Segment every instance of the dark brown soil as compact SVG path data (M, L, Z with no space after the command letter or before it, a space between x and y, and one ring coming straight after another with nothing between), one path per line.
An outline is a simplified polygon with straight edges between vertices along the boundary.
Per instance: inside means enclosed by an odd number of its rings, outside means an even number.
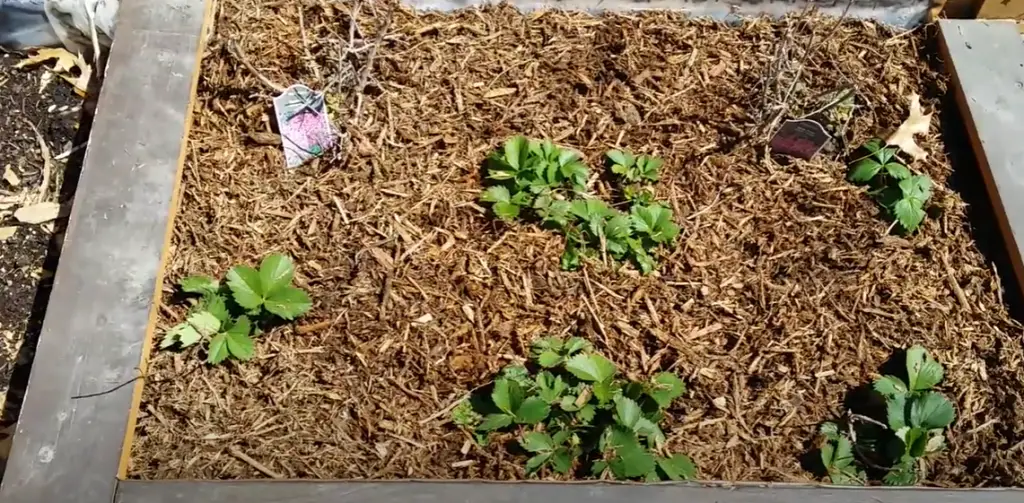
M279 147L254 145L246 135L267 131L270 92L226 50L225 40L237 41L256 67L279 85L302 81L317 89L348 89L358 73L336 59L348 31L348 5L223 2L203 69L165 291L188 273L218 274L276 251L292 254L315 306L299 327L284 326L261 337L254 361L211 368L199 365L196 353L154 352L138 421L130 474L139 478L253 478L267 475L318 478L522 478L522 460L497 443L481 449L449 422L445 410L508 363L522 360L532 339L544 333L584 335L632 376L672 369L686 378L690 392L671 409L666 429L671 448L692 454L704 479L809 481L799 459L813 444L817 424L844 413L844 400L900 348L923 343L947 368L942 388L959 412L949 435L949 449L928 462L927 484L946 486L1024 485L1024 391L1021 327L1007 314L1000 277L976 246L962 197L946 185L953 171L937 130L918 141L931 156L911 166L936 180L935 210L919 233L899 238L863 190L845 181L845 164L827 155L805 163L764 157L762 137L747 138L761 105L760 82L785 36L812 48L802 71L809 93L851 82L861 99L849 136L855 145L893 129L906 117L909 93L921 93L926 111L936 111L945 91L944 79L925 57L926 31L898 36L872 24L818 19L758 20L733 27L661 13L600 17L550 12L524 16L507 7L442 15L398 11L376 56L364 100L342 91L341 122L352 139L349 153L294 172L285 172ZM559 270L562 238L533 226L497 224L476 202L482 186L478 167L488 152L510 135L521 133L581 150L593 168L613 145L661 155L667 161L657 193L671 204L683 232L675 249L662 255L660 274L647 277L592 261L584 273ZM388 12L372 1L363 5L360 36L372 39ZM185 306L162 305L160 330L181 321ZM594 191L607 196L608 187L598 180Z
M17 226L14 236L0 242L0 401L0 411L0 429L14 422L24 389L25 382L11 383L17 369L23 370L22 377L27 377L27 368L31 361L31 350L41 325L46 296L56 256L49 256L55 224L21 225L11 215L25 201L34 202L43 178L43 161L37 137L29 123L34 124L46 142L53 157L69 149L79 119L81 102L69 85L57 77L40 93L40 80L44 72L41 67L25 70L12 67L22 58L17 55L0 52L0 176L9 166L18 178L17 186L0 178L0 227ZM61 191L66 161L53 161L46 200L57 200Z

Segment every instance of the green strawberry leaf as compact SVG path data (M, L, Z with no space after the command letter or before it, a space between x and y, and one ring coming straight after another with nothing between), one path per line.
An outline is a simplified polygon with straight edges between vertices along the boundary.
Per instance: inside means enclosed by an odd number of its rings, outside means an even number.
M852 164L848 177L849 181L860 183L865 183L873 179L882 168L883 165L874 158L868 157L857 161Z
M552 368L557 366L562 361L562 357L557 353L551 350L540 353L537 357L537 363L545 368Z
M669 457L658 457L656 460L658 466L661 470L669 479L674 481L691 480L695 479L697 474L696 467L691 459L684 454L677 453Z
M514 220L520 214L520 206L510 202L497 202L491 207L495 215L500 219L506 221Z
M671 402L683 394L685 387L684 383L679 377L672 373L664 372L656 375L648 388L647 393L662 409L667 408Z
M229 355L229 350L227 346L227 333L219 333L211 338L207 350L207 362L214 365L218 364L225 360Z
M913 400L910 409L910 421L912 426L922 428L927 430L943 428L950 425L955 418L955 412L952 404L944 397L941 394L933 392L926 392Z
M907 404L905 395L896 395L886 400L887 414L887 422L891 430L897 431L907 426Z
M259 272L263 296L271 297L276 290L281 289L290 285L294 274L294 264L292 260L289 256L275 253L264 258L261 264Z
M530 425L539 423L548 417L550 410L550 406L546 401L539 397L530 397L523 401L522 404L515 413L515 419L517 423Z
M166 349L173 346L177 343L183 348L191 346L202 339L202 335L189 323L185 322L177 325L170 329L165 335L160 344L160 349Z
M525 160L529 152L529 142L524 136L515 136L506 141L503 150L503 156L505 161L512 167L518 169L525 167Z
M630 479L644 476L654 470L656 465L655 458L647 449L643 447L632 433L622 432L616 429L612 435L610 447L615 450L615 457L608 463L613 473L619 480Z
M613 163L625 167L633 165L634 159L632 155L629 151L610 150L605 154Z
M897 201L893 209L893 212L897 220L903 228L909 231L915 231L925 217L925 213L922 207L922 203L918 200L910 198L905 198Z
M616 416L615 420L622 426L632 431L641 417L641 410L638 404L634 401L626 397L619 397L615 399Z
M310 298L304 291L298 288L290 286L283 286L271 291L264 302L264 307L268 312L287 320L292 320L308 312L312 305Z
M513 419L511 415L503 414L488 414L483 420L477 428L477 431L488 432L506 427L512 424Z
M545 452L531 457L527 460L525 468L527 475L535 474L551 457L553 453L551 452Z
M908 391L907 385L902 380L897 377L889 375L886 375L875 381L873 387L877 392L887 397L893 397L906 394Z
M906 357L908 375L910 388L915 391L924 391L930 389L938 384L943 379L943 368L922 346L916 345L907 350Z
M221 325L221 321L214 315L206 311L201 311L191 314L187 319L188 323L197 330L200 335L208 337L220 331Z
M581 380L589 382L600 382L605 381L614 376L616 372L616 368L614 364L602 356L597 354L577 354L568 360L565 364L565 369Z
M263 303L263 292L260 280L259 272L252 268L247 266L236 266L229 270L227 274L227 283L229 288L236 303L244 309L251 310L259 308Z
M200 309L208 312L217 318L222 324L226 322L230 319L230 314L227 306L225 296L218 294L206 294L198 306Z
M543 432L528 432L523 435L519 442L522 447L529 452L535 453L545 451L550 451L554 449L555 445L551 436Z
M900 181L898 185L902 193L904 198L911 198L916 199L922 203L930 199L932 182L928 176L924 175L915 175Z
M890 176L898 180L903 180L911 177L912 175L911 171L904 165L897 162L890 162L884 165L884 168L889 175Z
M563 447L555 450L550 459L552 468L557 472L563 474L568 474L572 467L573 455L569 449Z
M503 186L496 185L490 187L481 193L480 200L483 202L490 202L494 203L503 202L508 202L512 199L508 189Z
M524 392L518 382L510 379L498 379L495 383L491 396L494 403L499 409L507 414L512 415L519 409L523 402L524 398Z
M189 293L207 294L208 293L216 293L220 286L219 281L207 276L201 275L187 277L181 280L180 285L182 291Z
M233 325L225 331L226 337L226 343L229 353L237 359L245 361L251 359L254 354L254 343L249 335L251 331L251 324L249 318L243 315L238 318Z

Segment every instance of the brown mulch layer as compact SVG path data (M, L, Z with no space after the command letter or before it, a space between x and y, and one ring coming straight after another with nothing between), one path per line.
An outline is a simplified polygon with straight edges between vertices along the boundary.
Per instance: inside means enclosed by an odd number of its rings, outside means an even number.
M931 157L912 166L936 179L935 212L917 235L897 238L864 191L844 181L844 164L826 156L810 162L782 162L763 156L763 138L743 139L761 102L759 83L785 33L817 42L802 71L810 89L825 90L850 79L862 98L849 137L858 143L896 127L907 114L907 94L920 91L926 110L935 110L945 87L942 77L920 58L924 35L894 35L874 24L807 18L725 25L663 13L602 16L552 12L524 15L504 6L450 14L397 12L377 54L360 116L355 94L343 92L342 111L353 143L348 155L288 173L278 147L254 144L247 136L268 130L269 91L227 51L226 41L237 42L254 66L279 85L298 81L326 90L349 86L355 72L337 59L348 33L348 4L274 2L246 5L223 2L205 59L165 291L187 273L221 274L234 263L254 263L271 251L291 253L315 305L300 325L281 327L258 340L258 358L245 364L198 368L195 353L154 352L132 451L131 476L139 478L250 478L267 476L326 478L522 478L521 461L498 444L479 449L441 413L469 390L485 383L503 366L523 358L532 339L546 333L583 335L633 376L671 369L686 378L690 392L673 407L666 428L671 447L693 455L704 479L806 481L813 477L800 466L820 422L841 414L848 393L871 379L893 352L917 342L930 348L948 371L942 387L959 411L949 436L950 447L929 466L928 483L942 486L1024 485L1021 327L1006 314L999 277L973 241L961 196L944 186L952 171L937 132L919 140ZM582 150L593 168L612 145L660 155L667 161L657 195L670 202L683 232L676 248L662 255L660 275L645 277L592 262L584 273L560 271L561 237L532 226L497 224L476 202L481 186L479 165L489 151L517 132ZM372 39L388 7L363 3L358 36ZM184 306L162 307L161 329L181 321ZM608 185L598 179L594 191L607 197Z

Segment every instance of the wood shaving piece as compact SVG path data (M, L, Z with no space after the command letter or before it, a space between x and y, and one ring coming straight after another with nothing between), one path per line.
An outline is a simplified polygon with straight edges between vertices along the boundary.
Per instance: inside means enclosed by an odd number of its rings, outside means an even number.
M928 154L914 141L914 135L919 134L927 134L929 130L932 114L924 114L921 107L919 94L913 93L908 97L910 101L910 112L908 117L886 141L887 145L895 145L912 157L916 161L924 160Z
M0 243L12 237L16 234L17 227L9 226L7 227L0 227Z
M14 216L19 222L27 224L40 224L54 220L58 217L60 210L60 206L54 202L43 202L32 205L23 207L15 211Z
M9 165L4 167L3 181L4 180L13 187L17 187L20 186L20 179L17 175Z

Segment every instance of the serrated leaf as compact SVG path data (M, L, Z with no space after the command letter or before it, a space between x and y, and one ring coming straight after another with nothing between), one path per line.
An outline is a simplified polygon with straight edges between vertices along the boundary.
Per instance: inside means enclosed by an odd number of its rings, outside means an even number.
M624 152L619 150L609 150L606 155L613 163L625 167L627 167L633 164L633 157L631 153Z
M550 459L551 467L557 472L563 474L568 474L572 467L573 456L569 449L563 447L555 450Z
M845 436L840 436L835 443L835 448L832 455L831 463L826 466L831 466L840 469L844 468L850 465L854 459L851 441Z
M161 342L160 349L166 349L173 346L178 342L184 348L196 343L201 339L201 335L188 323L186 322L177 325L168 330Z
M490 202L494 203L501 202L508 202L512 199L507 187L495 185L490 187L481 193L480 200L484 202Z
M884 165L884 168L889 175L890 176L898 180L903 180L912 176L911 172L905 165L894 162L890 162Z
M910 388L915 391L922 391L930 389L938 384L943 379L943 368L922 346L916 345L907 350L906 357L909 382Z
M249 335L251 331L251 324L249 318L243 315L238 318L233 325L226 330L226 338L227 348L230 354L236 358L243 361L251 359L254 354L254 344Z
M275 253L264 258L261 264L259 272L260 276L260 282L263 295L270 298L276 290L282 289L290 285L294 274L294 264L291 258L286 255Z
M928 438L927 432L920 428L910 428L905 434L903 439L906 446L906 453L914 457L919 457L923 455L927 446Z
M889 471L883 478L883 483L892 486L905 486L914 485L917 481L917 476L913 464L908 465L900 465Z
M596 478L600 478L601 476L608 467L608 463L603 460L599 460L594 462L591 468L591 474Z
M483 420L477 428L478 431L488 432L512 425L513 419L511 415L503 414L488 414Z
M236 303L244 309L251 310L258 308L263 304L263 295L259 272L252 268L247 266L236 266L229 270L226 277L228 286Z
M225 297L219 294L206 294L199 306L200 309L208 312L220 320L222 324L228 321L230 317Z
M592 404L587 404L581 407L577 413L577 416L581 422L585 424L589 424L594 418L596 414L596 409Z
M572 162L581 159L581 154L571 149L562 149L559 153L557 158L558 164L564 166Z
M639 435L648 438L657 447L663 445L666 440L664 434L658 425L652 421L644 417L640 417L633 427L634 431Z
M641 445L633 434L613 434L612 447L616 455L608 464L617 479L630 479L643 476L655 469L656 463L653 455Z
M553 450L555 445L551 436L543 432L528 432L523 435L519 442L522 447L529 452L537 453L536 452Z
M838 438L839 434L839 427L836 423L832 422L826 422L821 425L819 430L821 434L830 440L834 440Z
M310 298L304 291L298 288L290 286L280 287L270 293L264 301L264 307L268 312L287 320L292 320L308 312L312 305Z
M912 400L910 411L910 418L912 426L928 429L936 429L943 428L950 425L955 418L955 412L952 404L944 397L941 394L933 392L927 392Z
M852 164L849 172L848 179L853 182L864 183L869 181L874 178L881 169L883 165L878 162L875 158L869 157L857 161Z
M514 168L518 169L524 167L521 163L527 153L529 147L528 140L522 136L516 136L507 140L503 149L503 157L508 164Z
M553 351L548 350L541 353L537 356L537 360L538 364L545 368L552 368L558 365L562 361L562 357L557 353Z
M616 368L614 364L602 356L597 354L577 354L569 359L565 364L565 369L581 380L589 382L602 382L614 376L616 372Z
M891 146L885 146L875 151L875 156L881 164L885 164L889 162L895 155L898 149L897 147Z
M536 473L548 460L552 455L551 451L546 453L538 454L528 459L525 466L526 473L529 475Z
M517 205L510 202L497 202L491 207L495 215L500 219L507 221L513 220L520 214L520 206Z
M188 293L197 293L201 294L210 293L216 293L220 286L219 281L207 276L201 275L187 277L180 281L181 290Z
M887 422L891 430L898 431L906 426L906 397L903 395L897 395L886 401L887 413Z
M524 397L524 393L518 382L510 379L498 379L495 383L491 396L494 403L500 410L510 415L514 415L522 404Z
M211 338L207 350L207 362L214 365L218 364L225 360L229 356L229 351L227 345L227 337L226 333L219 333Z
M919 200L922 204L930 198L932 182L928 176L924 175L915 175L900 181L898 185L904 198L911 198Z
M546 419L550 412L550 407L548 403L539 397L530 397L523 401L522 404L515 413L515 419L517 423L530 425L538 423Z
M590 343L585 339L578 337L570 337L564 344L563 349L565 354L571 356L580 351L591 348Z
M696 478L697 472L696 467L692 460L684 454L677 453L669 457L657 457L657 466L662 470L669 479L674 481L691 480Z
M615 385L611 378L603 381L595 382L592 387L593 395L602 404L609 402L613 398L615 390Z
M607 238L617 240L624 239L630 235L630 220L627 216L619 214L608 220L605 224L604 234Z
M666 408L671 405L672 401L681 396L685 389L685 385L679 377L672 373L664 372L656 375L653 379L650 387L646 393L662 408Z
M641 410L638 404L634 401L625 397L619 397L615 399L616 417L616 421L625 428L632 430L641 416Z
M908 390L906 384L896 376L887 375L878 379L874 382L873 387L877 392L887 397L892 397L906 394Z
M903 228L909 231L915 231L925 217L925 213L921 206L921 202L915 199L908 198L898 200L893 208L893 212L897 220Z
M193 327L203 336L210 336L220 331L221 325L221 321L215 316L209 312L205 311L202 311L191 314L187 319L188 323Z

